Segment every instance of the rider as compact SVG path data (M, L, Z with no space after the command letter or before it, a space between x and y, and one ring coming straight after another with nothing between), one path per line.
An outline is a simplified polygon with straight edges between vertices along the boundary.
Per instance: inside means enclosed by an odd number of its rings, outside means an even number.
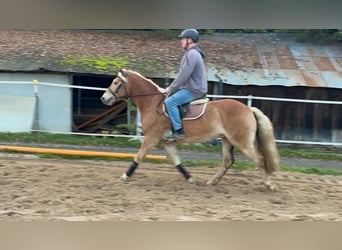
M196 29L184 29L178 37L181 38L181 45L185 52L181 60L179 72L174 80L165 90L166 94L170 94L164 102L172 124L172 133L164 138L167 139L177 140L185 137L178 105L179 106L188 103L196 99L203 98L206 94L208 89L208 85L206 77L205 67L203 59L206 56L198 46L199 34Z

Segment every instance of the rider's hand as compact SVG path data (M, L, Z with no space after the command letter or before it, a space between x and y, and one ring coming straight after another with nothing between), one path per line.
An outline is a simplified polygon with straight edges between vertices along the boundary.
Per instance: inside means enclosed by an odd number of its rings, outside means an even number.
M158 90L160 93L165 94L169 94L170 92L170 91L168 87L164 89L164 88L159 87Z
M158 91L163 94L168 93L165 91L167 90L161 87L158 87Z

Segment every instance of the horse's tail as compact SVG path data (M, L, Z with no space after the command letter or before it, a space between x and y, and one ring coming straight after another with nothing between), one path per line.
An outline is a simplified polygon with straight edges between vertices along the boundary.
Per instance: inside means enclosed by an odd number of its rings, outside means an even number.
M271 174L278 169L279 161L279 157L278 152L275 141L273 129L273 125L269 119L262 111L257 108L251 106L251 109L257 121L257 135L258 147L262 154L264 158L265 165L265 169L266 173Z

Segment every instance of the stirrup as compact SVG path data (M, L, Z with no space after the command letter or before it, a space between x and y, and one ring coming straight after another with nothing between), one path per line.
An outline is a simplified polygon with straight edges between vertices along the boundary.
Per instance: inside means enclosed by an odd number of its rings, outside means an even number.
M164 136L164 139L171 140L176 140L185 138L186 136L182 129L179 129L182 131L176 131L172 132L169 134Z

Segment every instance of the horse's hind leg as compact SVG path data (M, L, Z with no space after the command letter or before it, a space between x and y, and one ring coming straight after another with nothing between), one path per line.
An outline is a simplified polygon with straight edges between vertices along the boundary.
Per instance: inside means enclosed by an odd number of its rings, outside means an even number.
M218 183L229 168L231 167L235 160L234 159L233 151L234 147L232 145L226 138L222 138L222 142L223 162L223 166L207 183L207 185L217 185Z
M194 183L194 181L190 174L189 173L183 166L180 159L179 155L177 154L177 150L174 144L164 144L164 147L168 154L171 160L176 167L182 174L187 180L190 183Z
M264 170L264 175L263 184L272 191L277 191L278 189L277 185L271 180L271 175L266 172L265 160L263 156L259 150L254 146L249 146L251 147L240 148L240 150L254 162L259 168Z

